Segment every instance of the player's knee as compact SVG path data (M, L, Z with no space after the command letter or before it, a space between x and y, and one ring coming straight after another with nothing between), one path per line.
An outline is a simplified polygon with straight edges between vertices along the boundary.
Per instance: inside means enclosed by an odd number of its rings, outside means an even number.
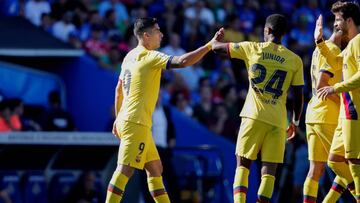
M236 156L237 160L237 167L242 166L248 169L250 169L250 167L252 162L253 161L244 157L238 156L238 155Z
M266 175L266 174L270 175L275 176L277 168L277 163L263 162L262 164L261 173L262 175Z
M152 161L154 162L150 162L146 164L145 165L145 169L147 173L148 177L154 177L161 176L163 172L163 167L161 161Z
M314 180L319 180L323 173L324 173L325 167L325 163L323 162L312 162L314 161L310 162L310 166L308 174L308 178L309 177Z
M330 154L329 156L328 163L329 161L338 162L345 162L346 161L345 157L338 155L334 154Z
M116 171L120 172L121 173L130 178L133 174L134 172L134 168L130 166L124 165L118 165L116 169Z

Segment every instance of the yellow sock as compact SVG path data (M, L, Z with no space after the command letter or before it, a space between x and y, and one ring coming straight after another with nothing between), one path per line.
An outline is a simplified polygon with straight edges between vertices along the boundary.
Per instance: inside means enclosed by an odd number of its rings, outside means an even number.
M355 186L356 200L359 201L360 201L360 164L352 164L350 163L349 165L350 169L354 182Z
M233 189L234 203L245 203L246 201L246 195L248 188L248 183L249 169L245 168L247 167L239 166L241 167L237 167L236 170L234 180Z
M318 181L316 181L308 177L307 177L304 183L303 190L303 202L310 203L316 203L317 196L318 190Z
M340 197L342 194L346 189L346 182L341 177L337 176L336 176L334 180L331 188L327 195L325 197L323 201L323 203L332 203L337 202Z
M260 186L258 192L258 197L257 202L264 203L270 203L270 199L271 199L274 187L275 179L275 177L271 175L267 174L266 174L261 177L261 181Z
M123 174L117 171L115 171L110 182L108 186L106 199L106 203L119 203L121 200L123 196L124 191L129 178Z
M153 198L156 203L170 203L170 201L168 195L166 191L163 183L162 176L158 176L160 177L148 177L147 182L148 180L148 184L149 190Z

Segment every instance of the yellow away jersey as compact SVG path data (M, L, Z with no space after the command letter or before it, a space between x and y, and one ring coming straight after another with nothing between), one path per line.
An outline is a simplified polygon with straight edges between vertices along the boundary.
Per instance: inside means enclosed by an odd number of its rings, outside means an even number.
M120 75L122 82L123 101L118 115L118 119L136 123L151 127L152 123L152 116L158 97L160 83L161 73L169 64L171 56L152 50L148 50L142 46L138 46L129 52L125 57L122 64L122 69Z
M359 115L360 97L360 34L356 35L349 43L344 51L343 56L343 65L342 69L343 73L343 82L338 83L334 85L335 91L337 92L341 92L341 99L340 118L345 118L351 120L358 120Z
M312 58L311 69L312 91L312 97L308 104L306 114L306 118L305 123L316 123L337 124L338 120L340 105L329 99L323 100L319 99L316 93L316 87L319 78L320 72L327 72L331 77L328 83L332 86L342 80L342 72L340 67L332 67L327 64L325 58L320 53L318 48L316 48L313 53ZM330 41L326 41L326 44L332 54L336 55L340 54L340 48Z
M244 60L247 68L250 85L246 100L242 110L240 116L254 119L262 121L278 127L285 128L287 127L287 117L286 104L287 92L290 85L297 86L303 86L304 84L302 59L282 45L280 45L270 42L264 42L260 43L256 42L242 42L240 43L229 43L229 53L231 58L236 58Z

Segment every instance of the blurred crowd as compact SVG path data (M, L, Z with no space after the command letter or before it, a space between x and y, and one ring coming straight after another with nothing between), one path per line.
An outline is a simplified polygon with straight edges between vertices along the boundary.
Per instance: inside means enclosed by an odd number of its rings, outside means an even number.
M97 60L101 68L112 70L118 74L121 70L121 62L126 53L138 44L131 29L135 19L141 17L157 17L164 36L161 51L171 55L180 55L206 43L218 28L222 27L226 29L225 40L234 42L247 41L262 41L263 29L265 18L272 13L281 13L287 16L289 20L288 33L283 41L286 46L301 56L304 63L306 86L306 99L310 98L309 68L314 47L313 32L317 16L322 13L326 20L325 36L330 36L332 27L332 16L329 9L334 1L290 0L282 1L276 0L124 0L6 0L3 6L3 14L23 17L60 40L71 44L75 47L83 49ZM165 105L172 105L185 114L203 124L212 131L235 142L240 121L239 114L246 95L248 85L246 67L242 61L222 58L210 53L200 63L185 69L164 72L162 82L162 100Z
M315 47L313 37L315 22L320 13L325 17L324 38L331 36L333 19L330 9L334 0L184 0L5 0L2 6L2 13L11 16L22 16L35 25L62 41L83 49L96 60L101 68L112 71L116 74L120 73L122 60L126 53L138 44L133 34L132 25L136 18L143 17L154 17L158 19L161 30L164 36L160 51L170 55L179 55L205 44L221 26L225 28L225 40L233 42L248 41L262 41L265 18L269 15L275 13L280 13L285 15L289 21L288 33L283 40L283 44L299 55L303 61L305 74L305 103L311 98L310 67L312 51ZM209 53L202 61L193 66L179 70L170 70L163 73L161 88L161 101L164 106L172 105L185 114L217 134L235 143L239 126L241 121L239 115L246 96L248 85L247 73L244 62L237 60L231 60ZM21 114L21 100L4 100L0 104L0 131L5 127L7 131L12 130L47 130L51 129L62 130L59 128L50 128L47 122L37 123L23 117L19 119L17 115ZM293 180L295 196L301 193L301 186L306 175L307 159L304 131L304 126L297 132L301 135L288 150L285 160L284 170L295 170L298 178ZM67 130L74 130L75 128L68 113L60 113L58 108L56 115L67 115L53 121L59 125L69 124ZM289 95L290 101L293 95Z

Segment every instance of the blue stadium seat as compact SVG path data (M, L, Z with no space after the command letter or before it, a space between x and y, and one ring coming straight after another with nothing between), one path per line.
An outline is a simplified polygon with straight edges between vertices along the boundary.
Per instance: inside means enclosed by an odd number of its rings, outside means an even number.
M20 178L16 171L11 171L9 172L0 172L0 190L6 190L12 202L13 203L22 203L21 193L20 186ZM0 199L0 203L3 203L3 200Z
M61 172L54 175L50 183L49 194L49 198L50 202L54 203L58 203L63 202L65 197L67 197L67 196L69 192L76 182L77 180L73 173L67 172Z
M47 188L45 177L43 172L41 171L31 171L33 172L28 172L24 175L23 182L23 186L24 202L27 203L48 203Z

